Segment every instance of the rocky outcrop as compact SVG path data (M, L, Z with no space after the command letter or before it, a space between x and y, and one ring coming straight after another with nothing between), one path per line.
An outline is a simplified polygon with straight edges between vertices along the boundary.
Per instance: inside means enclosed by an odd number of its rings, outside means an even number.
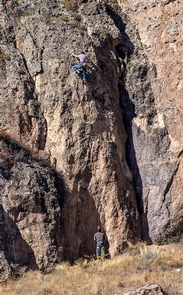
M134 46L133 50L128 51L130 58L127 63L128 68L125 86L126 88L126 98L124 103L125 113L126 129L129 136L128 145L130 152L128 156L128 162L131 168L134 178L135 189L138 196L140 196L140 213L142 216L142 223L148 221L149 234L152 240L168 235L175 235L182 231L182 161L182 130L181 126L182 118L182 62L181 57L183 48L181 44L181 32L183 25L181 17L182 5L179 1L148 1L144 0L140 1L130 1L120 1L120 7L128 16L126 23L126 32ZM145 236L148 234L145 232L146 224L143 231ZM135 28L135 30L131 28L130 22Z
M118 87L118 80L122 72L122 65L115 48L122 42L121 32L110 15L110 11L104 4L88 3L77 6L75 13L59 2L53 1L49 5L38 1L34 4L15 3L11 1L1 5L2 18L1 23L2 28L1 43L1 73L3 84L1 92L1 123L2 133L5 132L32 151L36 155L43 157L58 171L64 176L67 194L61 213L57 198L52 201L57 191L53 183L53 191L50 196L47 182L50 177L46 172L35 172L40 170L37 164L31 164L31 168L23 162L19 162L11 168L16 176L6 180L3 186L4 190L2 194L2 209L4 213L8 212L13 224L14 230L18 245L15 249L16 259L15 263L19 263L20 254L18 246L21 242L26 250L24 255L31 265L37 265L41 270L51 266L50 258L54 262L58 259L71 259L82 255L95 253L95 244L92 238L100 222L107 234L110 254L121 253L126 241L140 238L139 218L132 181L132 176L126 161L125 148L126 136L120 104L120 97ZM78 53L83 49L87 50L90 60L88 67L88 85L84 86L81 79L73 73L72 67L77 61L72 57L72 53ZM57 238L52 238L52 233L58 227ZM58 254L59 244L62 248L62 253ZM47 215L42 214L44 204ZM21 194L18 192L21 185ZM46 203L49 198L51 203Z
M60 261L62 257L62 246L61 239L62 235L61 224L62 217L61 210L63 206L65 193L64 182L61 176L49 167L40 159L31 157L29 152L15 142L7 139L1 138L0 145L0 190L1 194L0 217L0 227L1 229L0 244L1 266L0 279L5 280L11 273L16 274L21 272L21 269L39 269L43 271L48 271L52 269L54 265Z
M33 268L50 269L52 265L61 259L72 259L81 255L94 253L95 249L93 238L97 226L100 222L107 234L110 254L121 253L127 240L145 239L154 240L165 235L179 233L182 228L182 203L181 199L182 175L181 112L181 65L177 56L181 56L181 44L179 40L179 28L176 23L182 24L180 20L182 7L179 1L165 1L160 4L155 1L119 1L118 11L115 4L87 1L56 1L43 2L39 0L33 3L29 1L0 1L1 14L0 23L1 28L0 41L0 74L1 80L0 105L0 126L2 135L6 132L17 144L11 147L11 154L15 148L15 155L18 146L24 146L39 158L45 159L47 167L43 167L33 160L24 160L25 154L6 169L1 170L1 201L2 223L6 229L3 237L12 236L9 243L2 242L2 255L5 267L6 260L18 264L21 256L19 244L24 250L24 261ZM77 62L72 55L79 53L85 49L90 59L87 68L87 85L83 84L81 78L73 73L72 66ZM64 202L59 200L63 193L61 177L47 170L50 166L63 175L67 192ZM9 149L3 146L1 155L3 163ZM7 244L13 245L15 239L17 244L13 250L6 250ZM9 231L10 224L13 229Z
M162 289L158 284L153 284L155 285L149 285L142 287L137 288L137 289L123 295L166 295L164 291Z

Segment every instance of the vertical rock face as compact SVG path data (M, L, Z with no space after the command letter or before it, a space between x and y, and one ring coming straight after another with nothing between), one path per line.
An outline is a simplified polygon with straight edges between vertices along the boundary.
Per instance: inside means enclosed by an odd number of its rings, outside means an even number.
M1 72L3 83L1 94L1 123L2 133L5 132L39 156L45 157L56 170L61 172L64 177L67 188L67 195L61 207L58 200L58 188L49 180L51 176L33 162L30 166L23 162L17 162L9 169L12 174L10 179L2 180L2 194L1 198L3 222L8 228L5 235L11 235L10 246L16 244L11 250L2 249L7 260L21 265L20 256L24 255L23 264L33 268L48 269L60 259L70 259L86 254L92 254L96 251L93 236L100 222L107 234L110 254L120 253L126 240L140 239L140 226L132 180L132 176L126 161L125 148L126 136L120 104L120 96L118 86L118 80L122 73L121 64L116 48L122 41L120 29L116 26L110 11L104 4L88 3L77 6L75 14L59 2L55 1L48 5L38 1L33 4L14 3L10 1L1 6L2 15L1 24L2 29L1 42ZM79 53L86 49L90 59L87 69L88 75L88 85L83 85L82 79L73 73L72 66L78 61L73 58L72 53ZM25 249L24 254L20 252L20 248ZM4 157L2 147L2 164ZM57 227L59 232L54 232Z
M64 183L62 177L50 169L43 163L31 157L27 151L15 142L1 138L0 145L1 158L0 167L0 188L1 192L0 221L1 233L0 242L1 264L1 270L4 270L0 274L1 279L7 278L11 271L15 271L16 268L33 269L39 269L45 271L51 270L55 263L59 262L62 256L61 238L62 234L61 229L61 209L63 205L64 197Z
M128 146L130 150L128 157L128 161L134 176L135 189L141 200L140 210L142 215L142 219L147 216L150 237L154 240L162 236L173 234L175 235L182 231L182 159L182 104L181 100L182 96L182 57L183 48L181 42L181 32L183 27L183 23L181 18L183 7L180 1L147 1L144 0L140 1L120 1L121 8L128 16L131 22L127 21L127 27L126 31L134 47L133 53L128 51L131 55L127 65L129 65L125 84L127 93L126 98L123 104L125 108L125 113L126 129L129 136ZM130 22L133 24L135 30L130 27Z
M122 252L125 241L141 238L154 240L169 233L176 234L182 229L182 207L181 196L182 178L181 174L182 168L181 127L181 64L178 59L181 52L181 44L179 40L179 28L176 23L181 25L180 14L182 7L178 0L159 4L154 1L132 2L128 0L119 3L121 8L116 11L110 5L88 1L83 3L55 1L43 2L39 0L33 3L8 1L0 3L1 16L0 21L1 30L0 39L0 75L1 79L0 106L0 125L2 137L1 154L1 211L0 221L4 229L1 241L1 253L5 268L10 272L9 263L21 265L21 255L24 259L23 266L27 265L32 268L49 269L60 259L71 259L80 255L95 253L93 238L97 225L101 223L108 237L110 255ZM85 50L91 61L87 66L87 85L84 85L82 79L73 73L72 66L77 63L72 54L78 54ZM31 152L44 159L47 164L43 167L25 154L21 145L26 146ZM12 145L2 136L5 132L16 141L16 146ZM23 151L18 156L19 160L11 159L14 149L17 156L17 148ZM50 169L50 165L64 176L64 180ZM64 198L64 185L68 188ZM25 249L24 254L20 253L21 248ZM6 237L10 237L8 244Z

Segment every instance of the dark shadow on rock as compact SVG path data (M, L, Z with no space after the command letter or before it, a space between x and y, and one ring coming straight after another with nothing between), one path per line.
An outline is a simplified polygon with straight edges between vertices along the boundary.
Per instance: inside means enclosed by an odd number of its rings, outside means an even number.
M2 250L9 264L33 270L38 268L35 255L31 247L23 238L19 229L16 224L16 219L20 211L23 215L27 213L44 213L46 216L44 221L46 225L49 221L49 211L47 206L50 204L55 213L55 229L50 234L50 239L53 245L58 252L58 261L62 260L61 242L62 210L67 194L67 187L66 187L63 175L50 166L49 163L40 157L33 157L30 150L28 150L16 141L8 138L2 138L4 147L8 152L7 156L3 158L0 167L0 175L2 178L2 186L0 186L1 191L4 191L4 187L9 183L10 178L12 182L20 180L23 174L24 168L28 170L31 176L30 179L38 189L32 190L32 197L35 202L31 202L30 198L27 198L25 193L25 202L23 201L24 195L24 188L22 188L20 199L21 204L16 203L14 207L8 209L12 211L10 212L15 216L14 221L3 207L3 201L1 198L0 213L0 250ZM52 198L52 203L46 202L50 198L50 194L56 198ZM27 190L32 188L31 184L30 187L25 184L26 191ZM48 254L48 259L52 259L51 256L53 254ZM2 194L4 198L6 197Z
M123 111L123 121L126 133L127 133L126 148L126 159L131 172L133 176L133 184L136 197L138 211L140 216L141 226L141 238L146 241L149 241L150 239L148 232L149 232L148 223L146 213L144 209L143 195L142 188L142 181L138 165L136 158L136 155L133 141L132 122L135 117L136 117L135 110L135 106L129 97L128 93L126 90L124 78L122 75L120 80L119 78L119 84L118 84L120 96L120 106Z
M33 165L31 164L37 164L41 167L46 168L47 172L52 175L57 193L57 198L59 202L61 209L63 206L63 204L67 194L68 189L65 182L64 177L61 173L57 171L54 167L50 165L49 159L47 160L38 155L35 156L34 151L33 153L28 149L22 145L17 141L8 137L8 135L2 136L4 135L0 134L0 141L2 140L5 144L8 150L8 154L7 155L0 164L0 172L5 179L8 180L12 177L12 174L11 169L16 163L21 162L26 163L31 166ZM45 186L44 188L46 190L47 190ZM7 138L4 137L6 136Z
M133 140L132 123L133 120L136 116L134 103L132 102L126 89L125 81L126 71L126 65L125 61L128 62L129 58L134 52L134 45L125 31L126 30L126 26L119 14L114 11L107 4L107 9L108 13L113 20L120 31L122 36L122 41L116 48L117 53L120 61L121 61L122 74L119 80L118 87L119 89L120 99L119 103L122 110L123 116L123 121L126 133L127 133L126 148L126 159L129 167L133 176L133 185L136 197L137 204L137 208L140 216L141 226L141 236L142 240L146 241L151 243L151 240L149 236L149 230L147 216L144 207L142 185L142 181L137 161L136 156Z
M62 234L63 240L63 260L68 260L72 263L79 258L84 257L93 256L95 253L96 244L94 240L94 235L97 229L97 227L102 221L94 200L89 192L87 188L92 176L90 169L87 165L76 175L73 187L72 193L68 194L65 201L63 211L63 230ZM81 156L85 157L84 152Z
M107 237L106 236L105 247L105 257L108 259L112 258L111 257L109 251L109 242Z
M90 257L94 255L95 255L96 249L96 244L94 240L94 235L96 231L96 227L99 222L95 222L100 218L98 213L95 207L95 205L92 199L91 200L89 196L86 192L86 199L88 196L88 203L86 206L88 205L89 212L85 215L83 211L87 209L86 208L82 210L81 210L75 214L75 227L73 233L69 234L69 236L65 235L63 247L64 256L64 260L68 260L72 263L74 262L73 261L82 257ZM82 203L84 202L83 197L82 197L80 202ZM66 219L65 220L67 225L65 226L64 224L64 228L68 225Z
M23 238L16 224L4 209L2 205L0 205L0 250L4 252L5 257L12 269L12 275L14 275L18 268L23 268L24 266L25 270L31 269L33 270L38 269L36 262L35 256L33 251L31 248Z

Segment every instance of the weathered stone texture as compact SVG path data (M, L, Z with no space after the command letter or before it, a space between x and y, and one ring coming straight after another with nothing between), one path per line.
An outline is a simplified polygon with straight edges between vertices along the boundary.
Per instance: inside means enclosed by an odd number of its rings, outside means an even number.
M48 271L52 269L54 265L60 261L62 257L61 239L62 235L61 226L61 209L63 205L64 197L64 183L62 177L48 167L42 162L37 159L32 158L27 151L16 143L7 139L0 141L0 186L1 194L0 217L0 224L1 234L0 239L1 261L1 268L0 279L3 280L12 272L17 268L32 269L39 269L44 271Z
M154 285L149 285L137 288L137 289L123 295L166 295L166 294L158 284L152 284Z
M130 165L133 172L135 183L135 189L138 195L142 196L141 208L142 218L148 220L149 233L150 237L154 240L161 236L172 234L177 235L182 229L182 176L182 133L182 83L183 79L182 68L182 57L183 52L181 32L183 29L183 23L182 19L183 7L181 1L120 1L121 8L128 16L126 32L134 46L134 51L130 54L129 65L130 69L128 69L125 87L129 97L124 104L126 115L126 129L129 137L131 152L128 156ZM133 25L135 30L130 27L130 21Z
M1 41L1 74L4 80L1 91L1 124L2 132L6 131L9 135L29 148L35 153L46 158L56 170L61 171L67 185L67 195L61 212L54 198L56 191L54 187L50 196L47 191L49 175L45 176L35 164L31 164L31 168L24 162L17 163L11 168L14 177L3 182L2 208L7 211L15 229L10 232L17 238L16 250L19 264L21 238L25 241L25 259L32 254L33 265L35 264L41 269L49 268L58 258L69 259L83 255L95 253L95 244L93 238L97 225L101 223L108 237L110 255L121 252L126 241L140 238L139 218L132 181L132 176L126 161L125 148L126 137L121 109L119 104L120 98L118 87L118 79L121 74L121 63L116 50L117 45L122 42L121 32L110 15L110 11L104 4L88 3L83 4L76 9L81 21L75 19L72 12L56 1L49 3L39 1L30 4L16 3L10 1L1 6L4 19L1 23L2 30ZM87 50L91 62L88 65L88 85L84 86L81 79L73 73L72 67L77 61L72 57L72 53L80 53L81 50ZM52 231L58 226L58 242L52 240ZM62 253L58 253L58 246L61 240ZM63 17L68 17L68 22L63 21ZM46 217L42 210L45 205ZM58 223L60 217L61 233ZM75 20L76 26L72 25Z

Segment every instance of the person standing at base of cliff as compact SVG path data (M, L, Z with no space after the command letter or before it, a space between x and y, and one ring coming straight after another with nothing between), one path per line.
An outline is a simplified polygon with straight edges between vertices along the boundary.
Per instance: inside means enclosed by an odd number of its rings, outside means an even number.
M86 80L86 62L89 61L87 56L86 56L84 52L80 52L82 53L79 55L77 55L73 54L73 56L79 59L80 63L77 65L73 66L73 69L75 73L79 74L79 70L82 70L82 76L84 83Z
M97 227L97 231L94 235L94 240L96 243L96 256L97 258L104 257L105 253L105 245L106 237L105 233L101 232L101 226L99 226Z

